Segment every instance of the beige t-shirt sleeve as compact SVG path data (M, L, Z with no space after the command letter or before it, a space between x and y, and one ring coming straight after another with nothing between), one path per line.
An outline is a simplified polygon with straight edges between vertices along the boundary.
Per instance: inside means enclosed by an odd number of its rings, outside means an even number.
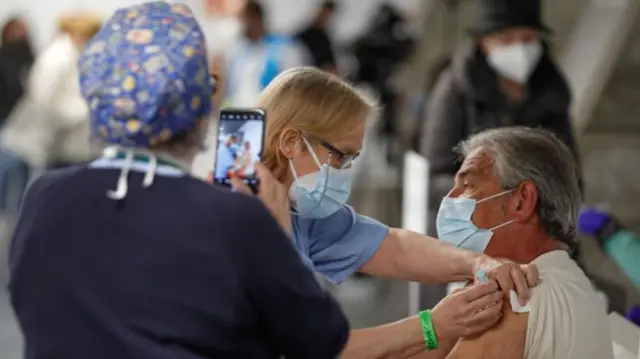
M612 343L604 309L599 298L587 277L565 251L553 251L538 257L533 263L537 265L540 272L540 284L532 290L525 348L525 359L613 359Z

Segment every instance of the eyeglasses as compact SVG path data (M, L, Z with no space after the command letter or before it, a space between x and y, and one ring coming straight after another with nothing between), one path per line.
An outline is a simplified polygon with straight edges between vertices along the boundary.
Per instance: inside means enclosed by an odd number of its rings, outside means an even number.
M327 149L333 157L334 154L337 164L337 168L341 169L349 167L358 156L359 158L360 152L357 152L353 154L348 154L338 149L333 145L325 141L314 136L309 136L311 135L304 134L304 136L313 140L317 142Z

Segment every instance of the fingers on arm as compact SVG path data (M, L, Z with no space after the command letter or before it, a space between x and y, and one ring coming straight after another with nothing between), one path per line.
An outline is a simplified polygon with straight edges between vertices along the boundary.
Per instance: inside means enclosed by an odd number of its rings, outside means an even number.
M510 291L513 290L517 293L520 301L522 305L525 305L529 297L529 287L525 273L520 265L513 263L504 263L494 271L494 278L507 298L510 296Z
M499 291L494 292L490 293L472 301L468 305L468 310L470 313L474 313L496 305L501 305L504 297L503 293Z
M538 283L539 275L538 267L534 264L530 264L522 267L525 272L526 277L529 287L533 287L534 286Z
M525 306L529 298L529 287L527 279L521 267L517 265L513 265L510 270L511 277L512 279L521 304ZM511 295L508 292L507 295Z
M507 297L510 295L510 291L513 290L517 293L523 306L528 301L529 295L529 287L527 278L521 266L514 263L504 263L493 271L493 279L497 282L501 289Z
M474 299L470 300L467 305L466 312L465 324L467 331L466 336L475 335L491 327L501 318L504 299L502 292L497 289L497 285L491 286L487 285L476 286L485 288L473 288Z
M490 281L489 283L483 284L479 284L464 288L459 292L467 302L471 302L476 300L489 294L495 293L499 289L497 283L494 281Z

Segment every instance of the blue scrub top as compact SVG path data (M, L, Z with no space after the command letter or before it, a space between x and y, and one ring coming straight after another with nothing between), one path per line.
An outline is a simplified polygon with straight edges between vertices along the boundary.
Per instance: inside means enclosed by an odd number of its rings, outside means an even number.
M296 249L300 254L304 263L312 270L321 274L334 283L339 283L358 270L365 264L377 250L389 232L389 227L369 217L357 214L351 206L345 206L330 217L317 219L302 218L294 215L292 219L293 223L293 231Z

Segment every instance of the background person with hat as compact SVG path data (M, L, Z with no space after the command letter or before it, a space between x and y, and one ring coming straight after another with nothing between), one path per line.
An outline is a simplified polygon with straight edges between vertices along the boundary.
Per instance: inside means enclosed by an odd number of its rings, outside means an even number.
M153 2L119 9L85 48L79 62L80 86L90 109L93 136L108 146L103 157L91 163L51 171L34 182L25 196L10 255L10 288L12 304L26 340L26 358L98 359L103 358L336 358L348 339L349 326L338 305L319 286L273 217L259 200L206 183L188 175L194 156L202 149L212 108L211 96L215 88L208 67L203 34L190 9L184 5ZM262 184L276 181L265 172L261 174Z
M459 49L453 56L452 63L441 74L430 94L429 105L421 139L420 150L429 160L431 173L430 204L430 218L435 219L440 202L453 185L453 177L461 166L453 149L457 144L472 134L491 128L509 126L541 127L554 133L577 155L576 145L572 131L569 114L571 99L569 86L551 56L546 39L550 31L543 23L541 17L541 5L539 0L477 0L476 22L469 32L473 41ZM435 228L435 223L431 223L429 228Z

